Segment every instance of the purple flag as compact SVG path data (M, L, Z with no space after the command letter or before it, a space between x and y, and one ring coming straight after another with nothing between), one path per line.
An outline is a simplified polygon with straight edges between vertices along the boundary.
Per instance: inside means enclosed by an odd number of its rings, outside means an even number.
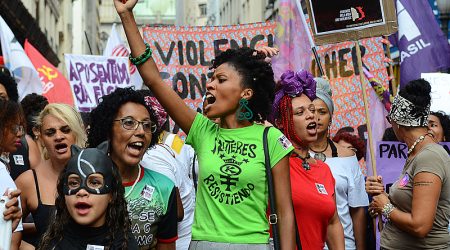
M446 37L445 37L436 21L431 8L427 0L397 0L397 12L399 29L397 34L398 40L397 44L399 49L401 62L400 67L400 84L403 85L412 80L420 78L422 73L432 73L450 68L450 47Z
M299 71L301 69L309 69L311 61L311 49L313 41L310 37L311 35L307 29L306 20L302 11L301 12L300 0L281 0L279 4L279 10L277 20L277 26L275 30L275 47L279 48L280 54L272 59L272 65L276 79L279 79L282 73L287 70Z

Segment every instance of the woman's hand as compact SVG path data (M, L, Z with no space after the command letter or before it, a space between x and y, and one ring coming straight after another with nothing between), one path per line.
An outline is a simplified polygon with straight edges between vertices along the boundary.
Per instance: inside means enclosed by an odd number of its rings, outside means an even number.
M113 0L114 2L115 7L118 14L122 14L127 12L131 12L135 6L137 4L138 0Z
M6 210L3 212L4 220L12 220L12 230L14 231L17 227L22 217L22 213L20 208L19 205L18 198L21 193L21 191L17 189L13 191L8 194L4 194L8 196L9 200L5 205Z
M372 201L369 206L369 214L373 217L375 217L382 213L383 207L388 203L390 203L390 201L387 194L385 193L381 193L381 194L374 196L373 195Z
M373 176L368 176L366 180L365 186L366 192L370 195L374 196L384 193L384 186L382 180L382 176L375 177Z

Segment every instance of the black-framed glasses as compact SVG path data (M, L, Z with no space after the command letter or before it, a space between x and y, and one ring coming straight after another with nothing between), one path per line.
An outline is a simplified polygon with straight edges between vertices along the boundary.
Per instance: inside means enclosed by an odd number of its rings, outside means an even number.
M135 130L138 128L139 124L141 124L144 131L144 132L149 133L155 133L157 129L157 125L149 120L143 121L138 121L133 118L129 117L124 117L126 118L117 119L113 121L120 121L123 128L127 130Z

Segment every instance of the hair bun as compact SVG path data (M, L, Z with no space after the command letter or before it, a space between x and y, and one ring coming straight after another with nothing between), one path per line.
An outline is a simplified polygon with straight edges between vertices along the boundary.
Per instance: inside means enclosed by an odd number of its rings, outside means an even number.
M427 107L431 102L431 95L430 97L431 90L431 86L429 82L423 79L418 79L409 82L400 90L399 94L403 97L410 101L414 104L421 107Z

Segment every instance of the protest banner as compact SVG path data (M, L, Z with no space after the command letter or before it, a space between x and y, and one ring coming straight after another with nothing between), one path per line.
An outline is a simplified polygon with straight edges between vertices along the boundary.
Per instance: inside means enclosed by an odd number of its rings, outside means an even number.
M336 1L314 0L306 0L307 7L311 21L312 29L315 39L316 44L320 45L334 43L390 34L395 33L397 26L395 8L393 0L344 0Z
M25 40L24 49L27 55L38 72L41 82L43 86L43 95L47 98L50 103L64 103L72 106L74 105L73 96L68 80L63 76L59 70L48 61L42 54L27 41L29 40Z
M440 73L422 73L420 78L423 78L429 82L432 88L431 93L432 101L430 111L443 111L448 114L450 114L450 106L449 102L450 98L450 74Z
M122 88L134 86L132 85L130 78L128 63L128 58L124 57L111 57L84 55L65 54L66 67L73 93L76 106L79 111L85 112L90 111L97 106L99 100L102 96L110 93L118 87Z
M275 22L267 22L265 23L258 23L238 25L199 27L183 27L179 26L147 27L143 28L143 35L144 39L150 46L153 51L153 58L157 65L161 75L165 82L170 85L185 102L189 106L194 110L201 111L202 98L206 90L206 83L211 76L211 72L209 68L211 65L211 60L221 52L229 48L249 47L256 48L263 46L273 46ZM172 131L184 137L184 135L175 124L171 122Z

